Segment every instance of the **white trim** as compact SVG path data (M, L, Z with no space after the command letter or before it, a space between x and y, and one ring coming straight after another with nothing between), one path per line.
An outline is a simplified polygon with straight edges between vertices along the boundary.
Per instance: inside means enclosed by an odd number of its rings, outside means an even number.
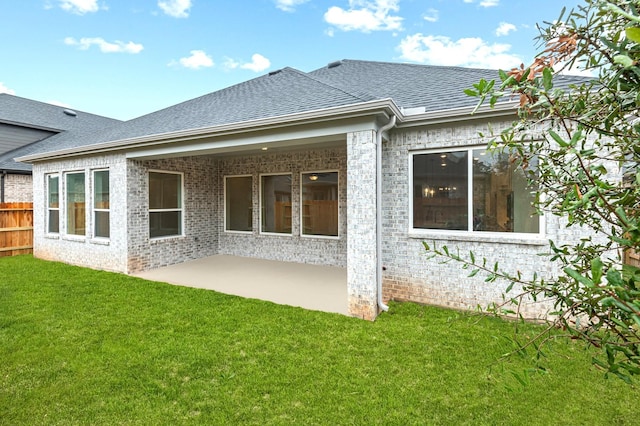
M254 232L254 222L253 201L254 197L253 196L254 179L252 174L242 174L238 175L224 175L223 178L223 233L237 234L252 235ZM251 196L252 202L251 207L252 211L251 216L251 231L229 230L227 228L227 178L241 178L243 177L247 177L251 178Z
M63 235L63 239L73 240L75 241L86 240L87 236L87 226L90 222L87 219L89 209L87 209L87 173L85 169L69 171L61 173L64 177L64 219L62 223L64 224L62 235ZM83 174L84 186L85 221L84 234L70 234L68 227L69 218L68 203L68 176L73 174Z
M293 172L283 172L281 173L262 173L258 175L258 189L259 211L259 224L258 228L259 234L263 235L274 236L284 236L289 237L293 236L293 211L294 207L293 200ZM285 232L266 232L262 230L263 222L263 213L262 178L266 176L290 176L290 183L291 215L291 231L287 233ZM226 220L226 214L225 217Z
M488 144L480 144L476 145L465 145L410 151L408 158L408 209L409 213L408 234L409 238L416 238L442 240L449 240L506 243L538 244L546 244L546 223L542 215L538 215L538 225L539 231L535 233L509 232L479 231L473 231L473 151L479 149L486 148ZM454 230L414 228L414 174L413 159L417 155L444 153L446 152L467 152L467 169L468 173L467 192L467 230Z
M163 239L167 239L183 237L185 236L185 211L184 207L185 203L184 173L180 172L152 169L147 170L147 203L149 200L151 188L150 187L150 173L163 174L172 174L180 176L180 205L178 209L151 209L150 205L148 205L149 219L148 228L150 241L155 241ZM155 213L158 212L180 212L180 234L166 235L154 237L150 237L151 229L151 213Z
M318 170L300 171L300 182L299 198L300 206L299 210L300 236L303 238L311 238L324 239L339 240L341 236L340 230L341 226L340 209L340 171L337 169L330 169L326 170ZM331 235L320 235L304 234L304 223L303 218L304 202L303 197L304 193L303 186L303 175L308 174L313 174L315 173L337 173L337 178L336 183L337 187L336 200L338 204L337 213L337 229L338 235L335 236Z
M91 217L92 221L91 226L91 240L95 242L103 244L111 239L111 193L112 189L111 184L111 173L108 167L107 168L101 167L102 168L91 169L91 192L90 190L91 198ZM96 181L95 176L96 172L108 172L109 205L108 209L98 208L94 207L96 202L95 197L96 186L95 181ZM109 237L96 236L96 212L105 212L109 213Z
M62 175L58 172L53 173L45 173L45 204L45 232L46 236L55 237L59 237L61 229L61 205L63 200L62 191ZM58 180L57 188L58 198L58 208L50 208L50 177L56 177ZM58 211L58 232L50 232L50 211Z

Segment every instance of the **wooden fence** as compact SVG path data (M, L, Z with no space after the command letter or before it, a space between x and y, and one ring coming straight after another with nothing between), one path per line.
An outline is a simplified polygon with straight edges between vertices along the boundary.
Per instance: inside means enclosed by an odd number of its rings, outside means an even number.
M33 252L33 203L0 203L0 257L31 253Z

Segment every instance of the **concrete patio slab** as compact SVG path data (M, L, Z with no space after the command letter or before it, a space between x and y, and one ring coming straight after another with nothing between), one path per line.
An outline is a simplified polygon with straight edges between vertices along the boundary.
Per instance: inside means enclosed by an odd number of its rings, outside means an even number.
M225 255L218 255L138 273L133 275L145 279L190 287L214 290L222 293L270 301L274 303L300 307L311 310L347 314L347 275L346 268L328 266L293 263Z

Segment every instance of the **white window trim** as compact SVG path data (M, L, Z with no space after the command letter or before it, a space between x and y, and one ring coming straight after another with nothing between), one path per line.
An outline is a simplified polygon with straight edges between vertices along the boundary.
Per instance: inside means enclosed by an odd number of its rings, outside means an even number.
M223 178L224 183L223 194L223 203L224 207L223 212L223 232L230 234L238 234L251 235L254 233L255 213L253 210L253 190L254 180L252 174L242 174L238 175L225 175ZM242 177L249 177L253 180L251 181L252 215L252 231L227 230L227 178L240 178Z
M103 172L105 171L109 173L109 207L111 204L111 192L112 188L111 181L111 172L109 168L100 168L96 169L92 169L91 172L91 217L92 221L91 226L91 238L100 242L105 242L110 240L111 236L111 209L103 209L95 208L95 176L96 172ZM96 236L95 233L96 217L95 212L109 212L109 237Z
M181 175L181 180L180 184L181 190L181 197L179 209L152 209L148 206L149 215L153 212L171 212L180 211L180 234L171 235L155 237L149 237L149 241L156 241L170 239L180 238L185 236L185 218L184 209L185 199L184 176L184 172L179 172L154 169L149 169L147 175L147 191L150 191L149 179L150 173L168 174ZM150 234L150 218L147 229ZM149 192L147 195L147 203L149 198Z
M473 191L473 150L487 148L486 144L474 145L443 147L435 149L410 151L408 158L408 209L409 215L408 236L412 238L431 239L469 241L516 243L539 245L547 243L546 234L546 223L544 215L539 215L539 233L498 232L465 230L448 230L413 228L413 159L415 155L430 154L436 154L446 152L468 152L468 191L467 195L468 205L468 229L473 229L472 223L473 219L473 201L471 195Z
M53 237L58 237L61 233L61 205L64 199L61 192L62 188L62 177L60 173L49 173L45 175L46 205L45 228L45 235ZM58 177L58 208L50 208L50 177ZM58 212L58 232L50 232L50 211L55 211L56 209Z
M64 183L62 187L63 195L63 204L64 208L62 211L64 215L61 219L61 227L63 232L61 232L63 239L77 241L86 241L87 237L87 226L90 222L90 218L87 217L90 210L87 207L87 174L86 170L82 169L80 170L67 171L63 173L63 179ZM68 190L67 192L68 184L68 176L72 174L84 174L85 208L85 231L84 235L72 234L68 233Z
M341 237L341 231L340 198L340 171L336 169L330 169L326 170L320 170L300 171L300 182L299 199L300 204L299 213L300 234L301 238L325 239L330 240L339 240ZM313 174L316 173L337 173L337 193L338 209L337 213L338 225L338 236L320 235L314 235L304 234L303 213L304 206L303 193L303 175L308 174Z
M259 232L261 235L278 236L289 237L293 236L293 212L294 208L293 199L293 174L290 172L285 172L281 173L267 173L259 174L258 180L259 188L259 210L260 214L259 221ZM291 201L292 223L291 232L287 233L271 232L266 232L262 230L263 199L262 198L262 176L291 176ZM226 213L225 218L226 220Z

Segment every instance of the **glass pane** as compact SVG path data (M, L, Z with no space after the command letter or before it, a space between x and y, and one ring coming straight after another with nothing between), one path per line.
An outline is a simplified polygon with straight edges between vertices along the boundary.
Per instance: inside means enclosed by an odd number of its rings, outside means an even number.
M247 176L245 177L227 177L225 183L225 214L226 230L241 231L252 231L252 193L252 177Z
M291 175L278 175L276 176L261 176L261 184L262 232L281 233L285 233L290 234L292 229L291 182Z
M517 162L511 161L510 154L503 152L488 152L483 149L473 150L473 179L474 193L473 198L474 230L479 231L502 232L539 233L539 218L535 213L533 205L535 198L534 189L528 185L527 178Z
M95 211L95 224L94 236L99 237L108 238L110 235L110 230L109 217L110 215L108 211Z
M413 227L423 229L468 230L468 151L459 151L428 154L413 155Z
M181 174L167 173L149 172L149 209L177 209L181 208L181 185Z
M67 175L67 233L75 235L85 235L85 173L74 173Z
M109 171L95 171L94 174L94 208L101 209L109 209Z
M49 210L48 215L48 232L51 233L59 233L59 210Z
M322 173L302 173L302 234L307 235L338 236L338 172L326 172Z
M150 237L153 238L157 237L181 235L182 232L181 227L181 211L171 211L169 212L150 212Z
M59 208L59 176L48 176L48 204L49 208Z

